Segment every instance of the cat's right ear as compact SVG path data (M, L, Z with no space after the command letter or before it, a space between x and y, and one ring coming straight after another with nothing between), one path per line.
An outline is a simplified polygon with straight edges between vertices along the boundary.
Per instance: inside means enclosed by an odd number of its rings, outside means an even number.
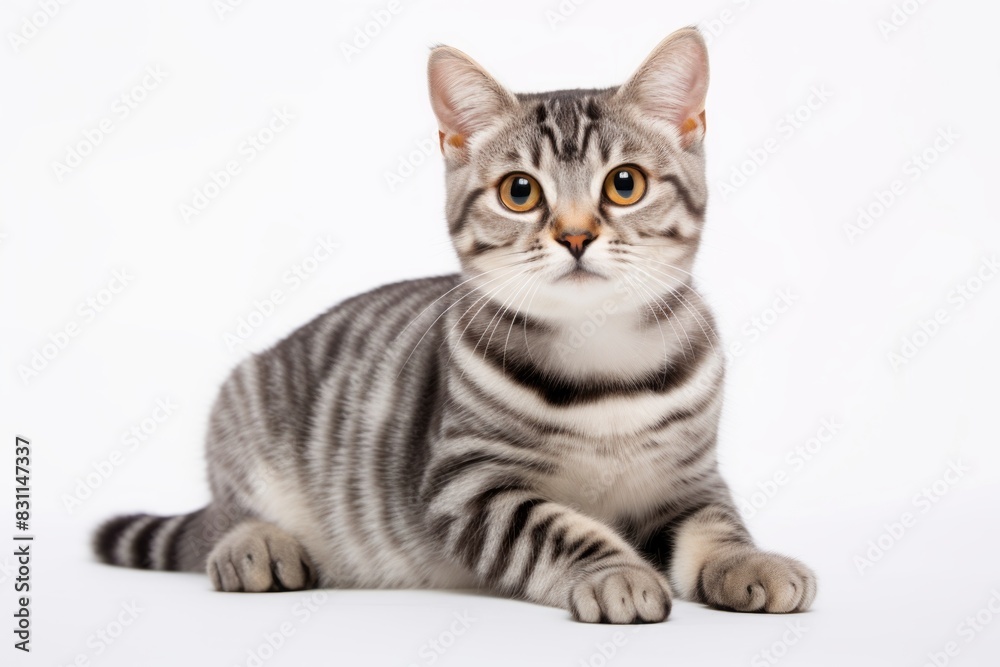
M449 159L464 160L468 142L476 133L491 125L517 105L516 98L487 73L481 66L461 51L447 46L439 46L432 50L428 65L428 77L431 101L439 126L439 134L442 153Z
M704 39L696 28L692 27L676 31L661 42L646 59L629 81L619 89L617 96L637 106L647 117L661 121L673 127L678 134L682 146L686 148L701 141L705 133L705 104L709 78L708 53Z

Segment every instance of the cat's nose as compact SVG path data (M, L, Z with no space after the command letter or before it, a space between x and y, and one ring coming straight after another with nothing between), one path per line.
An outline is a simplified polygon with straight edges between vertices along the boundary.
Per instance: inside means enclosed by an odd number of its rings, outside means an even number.
M595 234L588 231L579 231L573 230L561 233L556 240L570 251L574 258L579 259L583 254L587 246L596 238Z

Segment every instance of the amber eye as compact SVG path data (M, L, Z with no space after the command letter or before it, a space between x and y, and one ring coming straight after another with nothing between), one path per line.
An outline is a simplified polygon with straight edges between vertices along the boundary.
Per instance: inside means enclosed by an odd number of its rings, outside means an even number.
M541 188L535 179L523 173L513 173L504 178L499 188L500 198L505 207L515 212L526 212L536 208L541 198Z
M634 204L642 198L646 189L646 178L638 168L630 166L620 166L611 171L606 178L604 185L604 192L608 199L615 204L625 206Z

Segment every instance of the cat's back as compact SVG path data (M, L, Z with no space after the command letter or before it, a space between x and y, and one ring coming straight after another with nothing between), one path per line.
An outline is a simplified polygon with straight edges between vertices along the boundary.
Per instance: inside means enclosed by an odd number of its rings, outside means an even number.
M314 382L324 376L333 365L377 347L385 349L409 340L409 335L423 324L420 334L424 334L437 315L449 305L452 289L461 282L458 273L391 283L350 297L336 304L264 351L255 354L251 359L258 363L276 364L300 374L300 379Z
M272 450L276 441L301 446L314 437L317 425L324 418L334 418L338 427L350 412L360 409L362 397L369 397L392 378L401 380L403 391L413 380L413 369L425 369L437 358L445 318L439 317L449 306L462 278L457 274L397 282L370 290L340 302L267 349L244 360L232 372L222 387L213 420L222 422L219 431L237 421L244 432L255 432L270 439ZM328 413L332 408L338 412L332 417Z

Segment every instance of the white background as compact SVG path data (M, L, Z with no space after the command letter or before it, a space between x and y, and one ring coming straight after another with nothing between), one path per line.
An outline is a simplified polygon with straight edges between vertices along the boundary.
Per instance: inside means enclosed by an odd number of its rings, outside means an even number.
M997 562L1000 461L996 427L1000 282L988 262L1000 252L997 197L997 3L910 1L891 27L893 1L581 2L509 2L406 1L361 51L348 58L342 49L385 3L245 2L220 16L217 2L70 2L46 19L37 1L6 1L0 14L0 284L2 288L2 435L10 463L15 434L30 437L33 449L33 653L12 650L13 558L0 556L2 663L67 665L81 654L93 665L179 664L250 665L263 637L289 622L293 632L262 664L487 665L720 664L885 665L955 664L992 665L1000 649L1000 618L982 611L977 631L964 619L1000 602ZM438 152L420 153L437 131L426 97L425 62L429 46L444 42L467 51L515 91L604 86L622 82L663 36L686 24L699 24L711 38L712 78L708 107L709 226L696 271L733 353L720 449L721 464L737 496L757 501L747 520L761 545L801 557L818 571L821 589L812 612L792 617L729 614L678 601L668 623L636 629L573 624L564 611L466 593L331 591L306 622L295 608L312 593L249 596L212 594L207 577L109 568L92 563L86 540L97 521L122 511L185 512L207 501L201 440L212 396L230 367L248 352L262 349L342 298L390 281L455 270L443 219L443 169ZM285 298L242 345L230 350L225 336L276 288ZM241 171L187 223L180 210L232 159ZM249 161L240 145L268 124L276 107L295 118ZM296 288L283 277L311 255L322 237L340 247ZM121 604L135 601L142 609L135 621L98 654L94 632L115 626ZM151 417L159 399L177 408L131 451L122 436ZM55 170L107 117L113 129L66 175ZM98 314L79 304L100 294L121 269L132 278ZM847 234L863 207L878 213L895 180L897 193L861 234ZM88 476L117 449L123 458L106 479ZM801 465L793 452L820 433L825 439ZM148 66L166 73L158 84L140 89ZM51 342L74 323L78 333L58 348ZM885 555L858 566L880 538ZM782 292L792 296L784 313L769 310ZM121 96L144 97L123 117ZM935 503L914 499L937 482ZM50 356L26 379L35 352ZM824 419L838 424L832 439L820 430ZM934 335L914 334L937 315ZM890 362L910 342L905 363ZM968 471L945 480L953 463ZM90 494L69 509L66 498Z

